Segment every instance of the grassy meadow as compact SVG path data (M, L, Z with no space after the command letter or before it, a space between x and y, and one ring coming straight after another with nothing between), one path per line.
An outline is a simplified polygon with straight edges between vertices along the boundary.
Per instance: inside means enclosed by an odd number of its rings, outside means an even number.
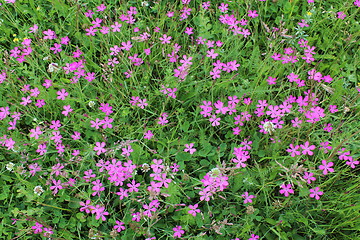
M118 239L269 240L315 240L322 239L360 240L360 0L247 0L217 1L179 0L175 1L55 0L0 0L0 239Z

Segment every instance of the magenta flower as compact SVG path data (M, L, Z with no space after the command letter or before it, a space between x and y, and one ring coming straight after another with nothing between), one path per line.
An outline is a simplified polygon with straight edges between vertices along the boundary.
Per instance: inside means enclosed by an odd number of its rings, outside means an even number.
M333 128L330 126L333 124L327 123L329 124L325 124L323 129L325 130L323 131L331 132Z
M90 206L91 200L86 200L85 204L84 202L79 202L79 203L82 207L80 208L80 212L86 211L84 212L89 213L91 212L91 204Z
M38 31L38 27L35 23L35 25L33 25L33 27L28 28L30 29L29 33L36 33Z
M57 38L55 32L50 29L49 29L45 31L43 31L44 36L45 35L43 39L55 39Z
M105 207L98 205L97 205L92 209L91 213L95 213L96 215L95 219L97 220L101 218L104 222L106 219L105 215L109 215L109 213L105 211Z
M268 84L271 85L277 84L276 83L276 81L277 79L270 76L269 76L267 80Z
M72 110L70 105L66 105L64 106L63 107L64 111L62 111L62 114L66 116L68 116L69 113L73 111L73 108Z
M331 162L327 163L326 160L322 160L322 165L319 166L319 169L322 170L323 170L323 175L327 175L329 171L330 172L334 172L334 169L330 167L332 167L334 165L333 162Z
M296 150L300 148L299 147L298 145L294 146L293 144L288 145L290 146L290 148L285 150L290 153L291 153L291 157L295 157L296 155L300 155L300 151L298 151Z
M94 151L97 151L97 155L100 155L101 153L105 153L106 151L105 147L104 149L105 145L105 142L101 142L100 144L100 142L96 142L96 146L94 147Z
M188 153L193 154L196 150L194 147L193 149L194 143L189 143L191 144L185 144L186 149L185 147L184 151L186 152L190 152Z
M252 203L252 200L251 199L256 197L253 195L249 195L249 193L248 192L244 192L244 193L245 194L241 195L245 200L244 199L244 204L248 203Z
M122 148L122 152L121 155L124 156L129 157L132 151L133 152L134 151L131 146L132 145L128 145L128 146L125 147L127 148Z
M65 99L68 95L68 94L65 89L61 89L61 90L57 92L58 96L57 99L64 100L65 100Z
M115 230L116 228L117 232L120 232L126 229L125 226L122 226L126 223L122 222L119 222L121 221L116 220L116 225L114 227Z
M162 38L161 36L160 38L158 39L162 41L161 44L167 44L171 42L169 41L173 38L171 36L167 36L165 33Z
M43 230L43 225L37 222L36 221L35 226L30 227L34 230L34 234L41 233Z
M215 59L219 54L214 52L216 51L214 49L210 49L212 50L207 51L207 57L209 57L213 59Z
M148 107L148 103L146 101L148 100L144 99L139 99L137 106L138 106L142 109L144 109L147 105Z
M43 133L38 125L35 129L31 129L30 132L30 134L31 132L30 137L35 137L33 138L38 139L41 134Z
M315 189L310 189L309 192L310 190L310 195L308 195L312 198L316 198L314 199L319 200L321 195L323 195L323 192L318 190L320 190L320 189L319 187L315 187Z
M260 236L253 234L252 234L248 240L257 240L261 237Z
M196 205L191 205L187 206L192 210L190 210L187 212L195 217L197 213L200 213L200 210L196 208L198 208L198 204L194 204Z
M221 118L219 118L215 115L212 115L210 119L209 117L209 120L212 124L212 126L216 126L220 125L220 122Z
M101 6L97 6L97 10L95 11L99 12L104 11L106 8L107 7L103 4L99 5Z
M91 125L91 127L98 129L99 129L99 128L103 123L102 119L100 122L100 118L99 120L97 117L95 121L90 121Z
M169 11L169 13L168 11L166 15L170 18L174 16L174 12Z
M26 97L22 97L23 102L19 103L24 106L25 106L31 103L32 101L30 98L32 97L30 96Z
M184 32L185 33L189 35L193 34L193 28L189 27L188 26Z
M311 184L311 182L316 180L316 178L312 176L314 175L313 173L305 172L304 171L304 175L303 178L308 181L306 182L309 184Z
M60 189L63 189L63 187L61 183L61 180L56 181L54 178L52 181L54 185L50 187L50 190L52 190L54 195L57 194Z
M90 195L94 196L96 195L100 196L100 192L105 190L105 187L102 187L103 184L101 183L99 179L96 179L98 180L92 182L92 183L94 186L93 185L92 189L94 192Z
M120 196L119 199L121 200L125 198L126 197L128 197L128 189L124 189L120 187L119 190L120 191L115 193L119 196Z
M343 12L337 12L337 18L342 19L344 19L346 16L347 15Z
M258 15L256 10L251 11L253 10L249 10L248 12L248 16L252 18L256 18Z
M286 184L288 185L283 184L279 187L283 188L279 191L281 194L285 194L283 195L287 197L290 195L288 194L294 194L294 192L291 188L291 184Z
M144 138L150 140L154 135L151 130L148 130L148 131L144 133Z
M54 42L54 47L50 47L50 50L55 51L53 53L55 54L62 51L61 46L61 44L55 43Z
M173 233L174 238L180 238L185 232L186 231L182 230L182 226L177 226L173 228L174 234Z
M313 152L310 150L314 150L316 148L315 145L313 145L309 146L310 143L307 141L306 140L305 144L300 145L301 148L303 149L302 154L305 155L307 154L311 156L312 154L313 156Z
M138 187L140 186L140 183L136 183L135 180L132 180L132 182L127 184L128 188L129 186L128 192L137 192L139 191Z

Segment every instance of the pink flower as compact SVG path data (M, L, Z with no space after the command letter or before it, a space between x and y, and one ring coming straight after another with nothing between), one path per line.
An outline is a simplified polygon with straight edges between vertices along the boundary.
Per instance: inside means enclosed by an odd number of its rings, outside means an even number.
M319 200L321 195L323 195L323 192L318 190L321 190L319 189L321 188L317 187L314 189L310 189L309 192L310 190L310 195L308 195L312 198L316 198L314 199Z
M220 122L221 118L219 118L215 115L212 115L210 119L209 117L209 120L212 124L212 126L216 126L220 125Z
M210 1L206 1L208 2L203 2L202 4L202 8L206 10L210 7Z
M277 79L270 76L269 76L267 80L268 84L271 85L277 84L276 83L276 81Z
M92 209L91 213L95 213L96 215L95 219L97 220L101 218L104 222L106 219L105 215L109 215L109 213L105 211L105 207L98 205L97 205Z
M95 11L99 12L104 11L106 8L107 7L103 4L99 5L101 6L97 6L97 10Z
M185 232L186 231L182 230L182 226L177 226L173 228L174 234L173 233L174 238L180 238Z
M68 116L69 113L73 111L73 108L72 110L70 105L65 105L67 106L63 106L64 110L63 112L62 110L62 114L66 116Z
M193 154L196 150L194 147L193 149L194 143L189 143L191 144L185 144L186 149L185 147L184 152L190 152L188 153Z
M220 12L226 13L228 10L228 4L223 3L222 2L218 8L220 9Z
M249 10L248 13L249 13L248 16L252 18L256 18L258 15L256 10L251 11L253 10Z
M307 154L311 156L312 154L313 156L313 152L310 150L314 150L316 148L315 145L313 145L309 146L309 142L307 141L306 140L305 144L299 146L303 149L302 154L305 155Z
M30 134L31 132L30 137L35 137L33 138L37 139L39 138L39 134L40 136L43 132L41 130L39 126L38 125L35 129L31 129L30 132Z
M121 221L116 220L116 225L114 227L115 230L116 228L117 232L120 232L126 229L125 226L122 226L126 223L122 222L119 222Z
M43 39L55 39L57 38L55 32L50 29L49 29L45 31L43 31L44 36L45 35Z
M333 162L331 162L327 163L326 160L322 160L322 165L319 166L319 169L322 170L323 170L323 175L327 175L329 171L330 172L334 172L334 169L330 167L332 167L334 165Z
M61 183L61 180L56 181L54 178L52 181L54 185L50 187L50 190L52 190L54 195L58 193L58 190L63 189L63 187Z
M122 148L122 152L121 155L124 156L129 157L132 151L133 152L134 151L131 146L132 145L128 145L126 148Z
M344 19L346 16L347 15L343 13L345 12L337 12L337 18L342 19Z
M355 6L360 7L360 0L355 0L354 3Z
M36 221L35 226L30 227L34 230L34 234L41 233L43 230L43 225L37 222Z
M291 157L295 157L296 155L300 155L300 151L297 151L297 149L301 148L297 145L295 146L292 144L290 144L290 148L285 150L290 153L291 153Z
M38 27L35 23L35 25L33 25L33 27L28 28L30 29L29 33L36 33L38 31Z
M309 184L311 184L311 182L316 180L316 178L312 176L314 175L313 173L305 172L304 171L304 175L303 178L308 181L306 182Z
M94 151L97 151L97 155L100 155L101 153L105 153L106 151L105 147L104 149L105 145L105 142L101 142L100 144L100 142L96 142L96 146L94 147Z
M185 33L189 35L193 34L193 28L189 27L188 26L184 32Z
M148 130L145 134L144 132L144 138L149 140L155 135L151 132L153 131Z
M68 91L67 93L65 89L61 89L61 90L57 92L58 96L57 99L64 100L65 100L65 99L68 95Z
M160 43L165 44L170 43L170 40L173 38L171 36L167 36L165 33L162 38L161 36L159 39L159 40L163 41Z
M187 212L195 217L197 213L200 213L200 210L196 208L198 208L198 204L194 204L196 205L191 205L187 206L192 210L190 210Z
M279 187L283 188L279 191L282 195L283 193L286 198L287 196L288 198L289 194L294 194L294 192L291 188L291 184L286 184L288 185L283 184Z
M210 58L215 59L219 54L214 52L216 51L214 49L210 49L212 50L207 51L207 57L212 57Z
M248 240L257 240L261 237L260 236L253 234L252 234Z
M244 192L244 193L245 194L241 195L244 199L245 197L244 204L248 203L252 203L252 200L251 199L256 197L253 195L249 195L249 193L248 192Z

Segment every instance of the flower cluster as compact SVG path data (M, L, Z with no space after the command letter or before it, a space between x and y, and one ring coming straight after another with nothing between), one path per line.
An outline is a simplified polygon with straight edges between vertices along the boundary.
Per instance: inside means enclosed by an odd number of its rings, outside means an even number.
M210 201L210 197L214 197L213 196L216 192L220 192L227 188L228 184L229 186L228 180L228 176L222 173L220 169L216 168L214 168L209 172L205 175L201 181L203 183L203 187L205 187L199 192L200 198L200 200Z

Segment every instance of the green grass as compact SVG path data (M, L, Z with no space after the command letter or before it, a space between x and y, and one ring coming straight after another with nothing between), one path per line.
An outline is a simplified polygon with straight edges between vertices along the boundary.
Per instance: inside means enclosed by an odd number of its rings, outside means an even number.
M52 239L170 239L181 235L181 239L269 239L360 239L359 151L360 87L359 75L360 33L358 1L274 1L228 1L228 15L238 20L247 19L247 26L237 22L238 32L248 29L251 35L234 34L229 26L220 21L220 1L212 1L209 9L203 9L201 1L193 0L185 6L181 1L148 1L148 7L142 1L50 1L17 0L14 4L1 1L0 12L0 185L0 235L2 239L47 239L46 230ZM305 62L305 48L298 43L302 38L309 47L315 47L312 61ZM31 53L20 59L24 39L31 39ZM137 7L133 25L121 17L127 14L131 7ZM103 19L94 36L86 35L96 18ZM66 35L70 40L68 44L61 43L61 52L54 53L54 44L59 44ZM281 186L289 184L294 192L286 196L280 192ZM112 53L126 41L131 41L131 49ZM224 63L219 77L213 77L215 64ZM307 78L312 69L323 77L318 81ZM309 195L317 186L323 193L318 200ZM43 39L48 28L55 32L56 39ZM135 96L146 100L147 106L132 104ZM316 180L309 184L304 177L305 172L312 173ZM191 8L191 13L183 20L180 16L184 7ZM331 169L326 175L319 167L324 165L324 159ZM188 212L195 203L200 211L194 216ZM95 181L101 182L99 194L93 194ZM259 15L255 19L248 16L248 10L256 10ZM63 101L57 98L63 88L68 94ZM112 32L115 21L122 25L119 32ZM106 121L112 125L95 127L97 121ZM140 184L137 191L129 191L134 181ZM171 37L170 43L162 44L163 34ZM219 55L214 60L207 52L212 49ZM244 203L245 192L253 196L250 202ZM296 56L296 61L286 63L286 56ZM149 129L154 135L151 139L143 138ZM173 229L180 225L184 231L177 235ZM196 152L184 151L191 142ZM208 197L201 195L209 189L210 184L213 191ZM69 105L73 110L66 115L63 107ZM297 25L303 18L309 26L303 27ZM112 66L107 63L116 56L118 62ZM233 95L238 97L234 105L228 102ZM102 3L107 7L104 11L95 11ZM272 107L289 109L271 113ZM293 157L288 150L299 145ZM95 79L88 81L85 76L95 73ZM95 12L91 19L85 15L88 10ZM291 73L298 75L294 82L289 81ZM109 33L100 32L102 26L109 27ZM268 77L276 78L276 84L269 84ZM83 208L86 200L91 200L89 209ZM307 144L313 147L310 154L305 151ZM29 32L35 23L38 27L37 32ZM338 11L347 15L344 19L338 18ZM159 124L164 113L168 122ZM102 206L107 215L96 213ZM44 84L46 79L53 81L51 87ZM193 27L192 36L183 32ZM52 121L62 122L57 130ZM282 60L274 60L275 54L281 54ZM177 71L186 71L183 77L176 75ZM29 96L32 103L21 104ZM35 186L40 186L39 195L34 192ZM293 120L301 122L300 127L294 126ZM135 220L133 214L140 213L139 221ZM73 53L81 50L81 55L75 58ZM170 10L174 12L174 17L166 16ZM199 38L206 39L205 44L199 44ZM35 225L40 225L41 232L36 232ZM101 110L106 103L112 108ZM331 105L336 105L337 111L331 111ZM206 111L209 100L212 110ZM329 131L324 127L329 124L333 128ZM126 196L120 196L123 190L128 191ZM269 104L263 109L256 105ZM83 177L93 174L89 181ZM59 180L62 186L54 189ZM50 72L50 64L57 68ZM323 149L327 142L331 149ZM75 68L67 73L68 66ZM47 104L38 107L42 100ZM74 132L81 133L79 140ZM144 33L150 34L141 40ZM152 49L147 55L145 49ZM175 96L168 95L175 90ZM187 66L182 65L187 58Z

